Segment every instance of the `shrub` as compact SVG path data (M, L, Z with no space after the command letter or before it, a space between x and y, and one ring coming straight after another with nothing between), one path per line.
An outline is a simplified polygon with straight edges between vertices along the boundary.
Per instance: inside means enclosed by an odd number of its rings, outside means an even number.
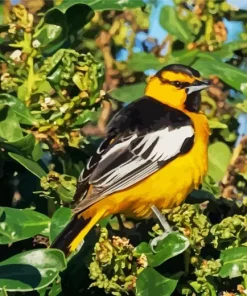
M149 19L153 3L144 4L141 0L123 1L64 0L51 2L25 1L26 7L21 4L14 6L9 10L5 3L4 23L0 27L1 38L0 73L0 184L2 189L0 213L0 286L3 295L25 295L106 295L171 295L246 295L247 248L246 221L246 111L246 32L244 28L240 38L228 43L224 19L245 21L246 15L243 11L234 9L225 0L191 1L188 5L182 0L174 0L175 6L161 6L159 13L159 21L166 36L161 44L148 37ZM209 152L209 170L201 189L193 191L182 205L173 209L164 209L163 213L175 231L158 244L154 254L148 241L162 232L155 220L139 221L122 218L125 230L115 216L106 218L88 235L80 252L65 261L62 251L47 248L71 218L76 181L87 160L94 152L100 140L105 134L105 126L113 111L141 96L151 70L155 71L167 64L174 62L192 66L212 82L209 90L202 92L202 109L208 118L211 129Z

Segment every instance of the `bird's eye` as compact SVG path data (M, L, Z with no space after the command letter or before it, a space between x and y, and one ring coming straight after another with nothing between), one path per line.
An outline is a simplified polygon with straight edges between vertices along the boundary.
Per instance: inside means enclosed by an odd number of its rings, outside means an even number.
M181 88L182 87L182 83L178 81L175 81L174 84L174 86L178 87L176 88Z

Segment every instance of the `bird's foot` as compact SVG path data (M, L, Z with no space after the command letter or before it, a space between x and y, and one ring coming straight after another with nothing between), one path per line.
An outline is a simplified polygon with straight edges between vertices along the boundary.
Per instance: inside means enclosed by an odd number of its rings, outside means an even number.
M154 214L159 221L164 230L164 232L160 235L157 237L156 237L151 241L150 246L153 252L156 253L156 250L155 252L154 247L156 247L159 241L161 241L169 235L172 231L172 229L166 219L162 214L157 208L157 207L153 205L151 208Z
M153 253L156 253L155 249L153 248L156 247L159 241L161 241L167 237L169 233L165 232L162 233L162 234L158 236L151 240L150 245L151 248Z

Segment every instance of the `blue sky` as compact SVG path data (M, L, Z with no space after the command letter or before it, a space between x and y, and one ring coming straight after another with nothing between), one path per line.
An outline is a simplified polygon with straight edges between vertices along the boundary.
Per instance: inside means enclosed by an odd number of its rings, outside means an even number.
M157 6L154 8L150 17L150 24L149 35L152 37L157 38L158 41L161 42L163 41L167 34L167 32L160 26L159 21L159 15L161 7L165 5L174 5L174 4L173 0L157 0ZM236 39L236 37L242 30L242 23L240 22L230 22L226 20L224 20L226 26L228 30L228 41L232 41L232 40ZM247 0L228 0L228 3L236 7L247 10Z
M165 39L167 35L167 31L162 28L159 22L159 17L161 8L165 5L173 6L174 4L173 0L156 0L156 4L153 7L152 12L150 16L150 26L148 34L149 36L157 39L159 44ZM224 22L227 28L228 32L228 42L230 42L237 39L237 36L242 32L243 26L242 22L230 22L225 19ZM143 33L139 33L137 36L136 45L134 48L134 52L140 52L142 49L142 41L147 38L147 34ZM247 9L247 0L228 0L228 3L236 7L243 9ZM117 60L122 61L126 60L128 56L127 50L123 49L117 54ZM148 3L148 0L144 1ZM150 72L145 74L151 74Z

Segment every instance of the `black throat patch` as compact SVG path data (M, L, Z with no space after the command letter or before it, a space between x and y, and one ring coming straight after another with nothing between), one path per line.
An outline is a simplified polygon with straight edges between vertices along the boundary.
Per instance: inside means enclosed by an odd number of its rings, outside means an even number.
M187 95L187 98L185 102L185 107L187 111L198 113L200 111L201 105L201 96L200 92L194 92L192 93Z

